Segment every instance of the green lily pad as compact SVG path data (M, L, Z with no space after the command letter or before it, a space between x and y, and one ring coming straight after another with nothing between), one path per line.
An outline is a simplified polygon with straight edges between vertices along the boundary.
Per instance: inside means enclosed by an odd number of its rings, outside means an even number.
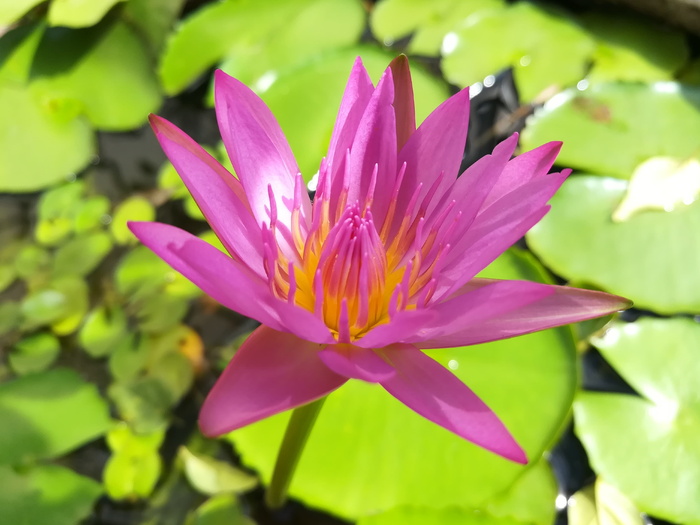
M442 42L445 35L473 14L492 9L498 9L504 6L504 2L500 0L473 0L466 2L459 0L442 0L427 2L420 0L382 0L376 4L371 12L370 25L375 36L386 45L392 45L395 41L407 36L412 35L406 51L412 54L435 56L439 55Z
M18 303L11 301L0 303L0 336L4 335L19 327L22 316L20 306Z
M627 297L639 307L650 309L663 314L683 312L700 312L700 275L696 270L700 265L700 247L696 233L700 227L700 202L670 212L658 211L641 211L623 222L613 222L612 216L624 197L628 182L610 177L576 176L567 180L551 201L552 209L527 235L528 244L547 266L569 280L588 283L606 291Z
M700 501L697 497L697 488L700 484L700 443L697 438L700 433L700 385L697 380L700 373L700 362L697 358L697 350L700 343L700 325L689 319L662 319L644 318L632 324L615 324L601 337L592 341L614 368L641 396L584 392L578 396L574 406L576 430L585 447L594 469L609 483L624 493L644 512L678 523L700 524Z
M202 8L184 22L168 43L161 62L160 77L167 94L178 93L210 67L227 56L224 69L250 86L268 72L274 75L277 71L303 62L310 56L332 49L349 45L358 41L364 27L365 14L360 3L350 0L301 0L264 2L228 0Z
M697 153L697 137L700 133L700 88L669 82L650 84L596 84L583 91L572 89L553 97L530 120L521 137L521 147L527 150L551 140L562 140L564 144L557 161L560 165L601 174L629 178L637 166L652 157L690 158Z
M235 467L228 463L203 454L195 454L183 446L179 451L179 456L184 465L184 471L188 480L196 490L204 494L210 495L245 492L255 487L258 483L257 478Z
M209 499L197 508L194 512L189 515L185 525L255 525L255 521L243 514L237 499L234 495L228 494L220 494Z
M14 271L16 275L26 280L31 280L38 277L42 278L49 273L52 261L50 253L45 249L39 246L32 244L26 244L19 249L14 262Z
M63 28L47 28L33 60L31 89L44 105L70 106L75 114L84 113L92 124L100 129L112 131L128 130L143 124L149 113L157 110L161 100L159 86L147 52L137 35L123 21L105 20L93 27L68 31Z
M9 355L9 364L16 373L20 375L39 372L47 369L56 359L60 352L60 343L56 337L52 334L47 332L40 332L26 337L15 344Z
M56 335L68 335L77 329L88 310L88 286L82 279L75 277L64 277L53 280L46 285L28 294L21 303L21 309L23 316L23 329L28 330L49 324Z
M0 128L0 150L4 152L0 168L0 192L26 192L38 190L65 179L82 169L94 155L94 147L92 131L87 121L80 117L67 119L61 113L61 108L46 100L41 101L26 89L8 81L0 80L0 112L4 117L6 124Z
M97 229L105 225L108 220L110 220L109 213L111 206L110 200L106 197L101 195L97 195L82 200L76 207L74 215L74 228L76 233L81 233Z
M125 0L52 0L48 13L48 20L51 25L77 28L78 27L90 26L99 22L106 13L117 3Z
M55 465L39 465L26 472L20 473L7 466L0 466L0 523L33 525L38 524L65 525L74 525L88 517L96 500L102 491L100 484L87 477L81 476L66 468Z
M35 237L39 243L48 246L56 246L62 244L70 236L73 231L75 211L84 200L85 186L84 181L74 181L69 183L56 186L44 192L37 205L38 222L35 231Z
M395 509L358 520L358 525L523 525L523 522L508 518L497 518L478 510L470 510L454 508L448 509L440 509L405 507L400 507Z
M137 28L139 32L149 44L153 56L160 56L163 47L173 28L182 10L185 0L129 0L121 14L132 26Z
M318 170L321 160L326 154L344 88L355 57L361 56L364 64L373 79L377 81L394 56L372 47L355 47L326 55L322 58L280 75L261 96L277 118L290 144L307 183ZM411 70L415 94L417 122L421 122L426 116L448 97L447 87L443 82L430 75L415 64Z
M635 18L626 13L616 15L600 12L587 13L582 17L585 27L596 39L598 44L593 55L593 66L587 77L591 82L612 81L618 80L648 82L672 80L675 73L689 60L689 50L685 36L680 30L671 30L647 19Z
M134 244L138 242L137 238L131 232L127 226L127 221L153 221L155 218L155 209L152 203L146 198L139 196L133 196L120 203L114 211L113 219L110 225L112 233L117 243L122 244Z
M292 483L291 494L312 506L328 510L347 519L355 519L403 505L437 508L451 507L482 508L516 483L528 468L514 464L478 448L420 417L390 396L380 386L351 380L328 398L314 428ZM567 415L576 383L575 350L570 329L562 328L478 346L430 351L430 355L448 367L483 398L502 419L533 461L537 461L558 433ZM285 413L244 428L230 435L245 463L256 469L264 482L269 482L276 453L289 413ZM541 280L544 273L531 259L511 250L497 260L483 275L490 277Z
M92 233L87 233L76 237L67 242L56 251L54 260L53 271L53 277L80 276L85 276L91 273L109 253L112 247L112 241L110 235L104 232L96 232Z
M0 464L18 464L32 460L56 457L100 436L106 431L110 424L109 411L106 401L100 397L95 386L84 381L75 372L65 369L55 369L50 371L27 375L0 385L0 427L13 431L0 433Z
M93 311L87 316L78 336L78 340L82 348L90 355L96 358L108 356L124 339L128 337L128 328L126 315L120 307L111 307L101 306Z
M598 478L594 484L579 491L572 495L568 502L567 511L569 525L642 525L646 523L640 512L628 498L614 487Z
M513 67L516 83L521 99L530 102L548 88L563 88L574 85L584 77L589 58L594 49L594 41L573 19L526 2L519 2L499 10L489 10L471 17L462 26L449 33L444 39L442 68L447 80L459 86L465 87L484 80L489 75L493 75L506 68Z
M45 0L15 0L11 2L4 2L0 3L0 26L10 26L34 7Z

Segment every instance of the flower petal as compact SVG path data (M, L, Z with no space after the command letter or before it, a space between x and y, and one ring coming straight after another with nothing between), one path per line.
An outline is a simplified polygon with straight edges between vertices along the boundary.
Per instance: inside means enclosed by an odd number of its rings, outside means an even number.
M283 224L289 224L291 213L291 197L294 196L295 178L299 170L289 145L272 113L260 98L244 84L217 69L215 76L215 102L217 118L223 141L234 168L244 188L253 213L259 224L270 221L270 198L268 192L268 185L274 189L278 219ZM302 211L308 211L310 205L308 196L304 191Z
M199 425L205 435L212 437L226 433L277 413L303 405L325 396L345 383L348 379L330 370L318 357L319 345L297 338L291 334L276 331L266 326L260 326L240 347L207 397L200 412Z
M433 422L469 441L503 457L522 464L528 463L526 455L500 420L478 396L447 369L412 345L395 345L380 350L396 370L396 374L381 383L386 390L409 408Z
M261 277L264 275L262 239L260 229L251 211L241 183L218 162L193 140L173 124L155 115L151 115L150 120L153 129L165 153L171 161L217 236L231 254Z
M170 265L219 303L241 314L252 318L277 330L291 332L317 343L328 343L333 341L330 332L323 322L306 310L275 298L270 292L267 283L262 280L236 261L204 241L178 228L166 224L146 222L129 222L129 228L142 242Z
M392 366L382 359L373 349L357 347L349 344L341 344L337 345L330 345L319 352L319 358L334 372L345 377L363 380L369 382L381 382L391 377L395 372Z
M359 346L365 348L381 348L403 340L407 337L419 331L426 325L430 326L434 323L438 322L437 313L431 308L411 310L400 310L391 316L391 320L387 323L375 326L359 339L353 342L354 346Z
M390 62L389 68L391 68L394 87L394 106L396 117L396 127L397 147L399 151L416 129L415 105L414 101L413 88L410 71L408 58L404 55L400 55Z
M607 315L631 306L631 302L625 298L601 292L560 286L542 284L539 286L550 289L551 293L537 300L494 316L477 324L471 324L463 329L452 333L425 340L416 344L422 348L443 348L463 346L503 339ZM486 287L495 281L488 279L475 279L466 286L472 290L478 287Z

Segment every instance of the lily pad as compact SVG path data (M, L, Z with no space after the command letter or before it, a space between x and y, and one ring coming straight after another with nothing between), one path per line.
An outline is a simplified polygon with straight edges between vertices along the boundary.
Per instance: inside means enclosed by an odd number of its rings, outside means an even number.
M652 157L690 158L697 153L698 143L697 138L700 134L700 88L669 82L650 84L615 83L594 85L582 91L571 89L552 97L529 121L521 137L521 147L527 150L551 140L562 140L564 144L557 161L562 166L628 179L638 165Z
M598 478L594 484L579 491L572 495L568 502L567 511L569 525L642 525L646 523L640 512L628 498L614 487Z
M700 202L670 212L660 211L641 211L623 222L613 222L612 216L624 197L628 185L627 181L609 177L587 176L575 176L568 180L551 200L552 210L527 235L528 245L550 268L567 279L591 284L606 291L627 297L639 307L665 314L684 312L700 313L700 274L696 271L700 264L700 241L696 233L700 228Z
M128 337L128 328L126 315L120 307L110 307L103 306L94 310L87 316L78 336L78 340L82 348L90 355L96 358L108 356L124 339Z
M435 56L439 55L442 42L444 37L450 30L459 25L473 14L490 9L498 9L504 6L503 0L473 0L466 2L459 0L440 0L429 2L421 0L382 0L376 4L371 12L370 25L375 36L386 45L392 45L395 41L410 35L411 38L406 50L412 54Z
M110 424L109 411L106 401L100 397L95 386L84 381L75 372L65 369L56 369L45 372L27 375L0 385L0 427L13 431L0 433L0 464L18 464L32 460L56 457L100 436L106 431Z
M224 70L251 86L267 73L275 77L279 70L304 62L311 56L329 50L350 45L358 41L364 28L365 14L361 4L353 0L276 0L271 2L241 1L227 0L203 8L184 21L179 30L169 41L161 62L160 75L166 93L173 94L182 90L210 67L226 57Z
M355 47L326 55L322 58L280 75L261 95L278 120L290 144L307 183L318 170L321 159L325 156L340 102L349 72L356 57L360 55L370 75L376 82L394 56L372 47ZM415 94L417 123L419 123L449 95L446 85L414 64L411 70Z
M628 496L642 511L673 522L695 524L700 523L700 501L697 497L697 488L700 484L700 443L697 438L700 433L700 385L697 380L700 373L700 362L697 358L697 350L700 343L700 325L689 319L663 319L643 318L634 323L613 325L603 336L592 341L614 368L641 396L584 392L578 396L574 406L576 430L584 445L594 468L605 480Z
M230 494L222 494L209 499L201 505L188 518L184 525L255 525L254 521L243 513L235 496Z
M110 225L112 233L117 243L122 244L134 244L138 242L136 238L127 227L127 221L153 221L155 218L155 209L152 203L144 197L138 196L132 196L124 201L115 209L112 221Z
M68 31L63 28L48 28L43 35L32 64L32 91L44 105L70 106L75 114L84 113L92 124L100 129L112 131L129 130L144 123L149 112L157 110L161 100L160 89L147 52L137 35L123 21L106 19L93 27Z
M52 0L48 13L48 21L52 26L79 27L90 26L99 22L109 9L122 0Z
M415 414L386 393L380 386L351 380L328 398L314 428L292 483L291 494L312 506L328 510L346 519L355 519L399 506L480 508L511 487L528 470L476 447ZM536 461L557 435L566 417L576 384L575 350L570 329L562 328L478 346L431 351L430 355L452 370L484 399L502 419L532 460ZM264 482L269 482L276 452L290 413L285 413L233 432L231 437L246 464L256 468ZM531 258L524 258L516 252L507 252L486 271L485 277L543 279L542 271Z
M34 7L45 0L15 0L11 2L4 2L0 3L0 26L10 26Z
M195 454L183 446L179 451L179 456L184 465L184 471L189 481L196 490L202 493L210 495L245 492L257 486L257 478L235 467L228 463L203 454Z
M395 509L359 520L357 525L522 525L523 522L507 518L497 518L479 510L451 509L439 509L404 507Z
M174 26L186 0L129 0L122 13L123 17L144 36L145 40L149 43L153 56L160 56L162 49Z
M689 60L689 50L685 36L681 31L669 29L647 19L636 18L626 13L612 14L605 12L592 12L582 16L584 25L597 41L597 46L593 56L593 66L587 77L592 82L624 80L629 81L647 82L672 80L675 73Z
M589 58L594 49L594 41L573 19L561 13L547 10L527 2L519 2L499 10L489 10L471 17L460 27L446 35L442 46L443 56L442 67L447 81L463 87L482 81L489 75L494 75L503 69L512 67L521 99L530 102L544 91L553 87L559 89L574 85L584 77Z
M53 269L53 277L79 276L85 276L91 273L109 253L112 247L112 241L110 235L104 232L95 232L81 235L72 239L59 248L55 254Z
M39 465L25 472L20 473L7 466L0 466L0 522L10 524L29 524L74 525L80 522L90 514L95 501L101 493L100 484L87 477L81 476L66 468L55 465Z
M15 344L8 358L10 365L15 372L20 375L39 372L47 369L56 359L60 352L60 343L56 337L52 334L47 332L40 332L26 337Z

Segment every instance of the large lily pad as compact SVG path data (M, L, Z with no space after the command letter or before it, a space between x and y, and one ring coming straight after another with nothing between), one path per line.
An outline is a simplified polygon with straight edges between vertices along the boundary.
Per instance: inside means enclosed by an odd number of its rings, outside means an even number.
M0 385L0 428L12 430L0 432L0 464L17 464L30 460L54 457L65 453L103 434L110 424L107 402L99 396L96 388L83 380L74 372L66 369L55 369L51 371L28 375Z
M572 495L568 502L567 511L568 520L570 525L644 525L645 521L640 512L629 499L616 488L598 478L594 485L588 486Z
M0 465L0 523L32 525L36 524L73 525L80 522L89 515L95 501L102 491L99 483L75 473L69 469L54 465L41 465L22 473L16 472L10 467Z
M481 81L489 75L494 75L504 68L513 67L517 87L522 100L531 101L549 87L564 88L575 84L584 77L588 60L594 48L594 40L570 18L556 12L551 12L526 2L519 2L499 10L488 10L470 17L463 26L446 35L442 47L444 58L441 66L447 80L460 86L467 86Z
M582 281L630 299L638 306L666 314L682 312L700 312L700 244L696 233L700 228L700 202L671 211L639 211L623 222L613 222L612 217L625 194L628 185L627 181L608 177L576 176L567 181L551 200L552 210L527 235L529 246L555 272L571 280Z
M322 157L326 155L328 145L344 88L355 57L361 56L364 64L373 79L377 81L394 56L371 47L354 47L326 55L281 76L260 94L276 116L290 143L302 173L307 181L317 172ZM420 122L449 95L445 84L414 65L412 71L415 96L417 121Z
M406 50L413 54L438 56L441 46L444 37L449 31L475 13L491 9L498 9L504 5L503 0L472 0L467 2L460 0L439 0L428 2L421 0L382 0L376 4L371 13L370 22L371 28L375 36L387 45L392 45L395 41L410 35L411 39Z
M484 451L420 417L390 396L380 386L351 380L328 398L311 435L291 487L291 494L316 507L323 508L350 520L403 505L443 508L454 506L480 508L511 487L527 469ZM448 367L480 395L500 416L533 461L537 460L558 433L569 409L576 381L575 352L570 330L564 328L474 347L431 351L430 355ZM269 482L275 456L289 414L285 413L234 432L231 436L245 463L257 469L265 482ZM492 277L538 279L543 276L533 262L508 251L485 274Z
M651 84L614 83L594 85L583 91L571 89L552 98L534 115L523 132L521 144L526 150L551 140L562 140L564 145L557 161L560 165L628 179L637 166L651 157L663 156L683 159L696 155L698 146L697 138L700 134L700 88L669 82Z
M48 13L48 20L50 24L55 26L76 27L90 26L99 22L109 9L119 2L125 0L52 0Z
M226 57L224 69L250 86L266 72L276 76L278 70L303 62L311 55L356 43L363 30L365 17L361 4L353 0L276 0L268 2L227 0L204 8L186 20L168 44L161 63L160 74L166 92L172 94L180 91L211 66Z
M700 524L700 499L696 496L700 483L700 407L697 402L700 397L700 362L697 351L700 344L700 325L689 319L674 319L668 320L645 318L631 324L616 324L601 337L592 341L604 356L641 397L617 394L581 393L574 405L576 431L584 445L594 468L607 482L624 492L642 511L679 523Z
M498 518L478 510L468 510L455 508L438 510L427 508L402 507L361 519L357 525L519 525L523 523L511 518Z

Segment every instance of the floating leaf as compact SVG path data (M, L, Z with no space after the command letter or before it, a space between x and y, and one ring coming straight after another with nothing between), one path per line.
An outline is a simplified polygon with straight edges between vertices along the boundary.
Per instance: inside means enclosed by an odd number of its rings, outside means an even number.
M98 195L81 200L76 206L74 214L74 228L76 233L80 233L90 231L99 228L104 225L109 218L108 214L110 210L111 206L110 200L106 196Z
M475 446L420 417L390 396L381 387L360 381L350 381L327 398L291 485L291 494L312 506L330 510L341 517L354 519L401 505L436 507L457 506L479 508L510 487L527 469L502 459ZM504 422L532 460L537 460L559 431L569 409L576 382L575 351L570 330L563 328L473 347L429 351L430 355L451 369L488 403ZM269 482L275 456L289 413L284 413L236 431L230 435L245 464L256 468L264 482ZM540 280L543 274L530 258L508 251L483 275L498 278Z
M329 50L347 46L358 41L364 28L365 15L360 3L352 0L276 0L271 2L241 1L228 0L204 7L187 19L169 41L161 63L160 74L163 85L169 95L180 91L222 58L229 57L222 68L248 85L252 85L267 73L275 77L278 71L305 62L311 56Z
M675 73L688 61L689 51L685 36L681 31L669 29L655 22L621 13L616 15L605 12L591 12L582 16L585 27L597 41L597 46L593 56L593 66L587 77L592 82L623 80L627 81L648 82L667 80L672 80Z
M134 430L139 433L151 433L162 429L167 426L170 415L170 410L175 401L166 387L156 379L148 377L138 377L130 380L115 382L109 387L108 394L116 406L120 416L123 420L129 423Z
M79 377L75 372L65 369L55 369L50 371L27 375L0 385L0 428L13 430L0 433L0 464L19 464L27 461L58 456L102 435L110 424L108 405L99 395L96 388Z
M551 140L562 140L564 144L557 161L560 165L627 179L641 163L652 157L669 157L685 159L695 156L700 145L697 138L700 134L700 88L669 82L661 82L653 84L596 84L583 91L572 89L553 97L532 118L522 134L521 145L524 151Z
M90 514L95 501L101 493L100 484L86 477L81 476L66 468L55 465L38 465L28 471L20 473L7 466L0 466L0 523L33 525L38 524L63 525L74 525L80 522Z
M493 75L506 68L512 67L521 99L529 102L552 86L559 89L574 85L584 77L588 60L594 48L594 41L571 18L526 2L519 2L499 10L488 10L469 18L465 24L447 35L443 42L443 55L442 68L447 80L459 86L465 87L484 80L488 75Z
M153 56L159 56L167 38L171 32L186 0L129 0L124 9L122 16L143 35L150 45Z
M576 176L568 180L551 200L552 210L527 235L528 245L542 260L558 274L570 280L588 283L604 290L627 297L640 307L666 314L700 311L700 240L696 234L700 229L700 202L669 212L647 211L637 213L624 222L614 223L611 217L624 197L628 182L608 177Z
M40 372L48 368L56 359L60 352L60 344L57 338L53 334L45 332L40 332L24 338L15 344L9 355L9 361L10 365L15 372L20 375L31 373Z
M17 328L18 328L21 321L21 309L19 304L11 301L0 303L0 336L4 335Z
M52 0L48 13L48 21L52 26L79 27L90 26L99 22L109 9L122 0L91 0L87 2L84 0Z
M0 2L0 26L10 26L31 9L42 2L44 0L14 0L10 2Z
M120 307L111 307L101 306L93 311L87 316L78 336L78 340L82 348L91 356L97 358L108 356L119 344L123 340L128 337L128 329L126 316Z
M569 525L642 525L646 523L640 512L628 498L614 487L598 478L594 485L585 488L572 495L568 502L567 511Z
M229 463L215 459L209 456L191 453L184 445L179 451L179 456L184 464L184 470L188 480L196 490L204 494L213 495L225 493L233 493L245 492L257 486L257 478L233 466Z
M696 496L700 481L700 410L697 403L700 398L700 361L697 357L697 350L700 345L700 325L689 319L663 319L643 318L634 323L613 325L603 336L592 341L614 368L641 396L584 392L578 396L574 406L576 430L585 447L594 469L609 483L626 494L643 512L677 523L699 523L700 501Z
M524 525L524 523L510 518L497 518L478 510L455 509L446 509L403 507L394 509L359 520L358 525Z
M458 26L473 14L490 9L498 9L504 6L504 2L500 0L473 0L466 2L459 0L440 0L429 2L421 0L382 0L376 4L371 13L370 24L374 35L386 45L391 45L397 40L412 35L406 51L412 54L435 56L439 55L442 42L444 37L449 31Z
M138 242L136 238L127 227L127 222L132 221L153 221L155 218L155 209L152 203L146 198L139 196L133 196L120 203L115 210L110 227L113 235L117 243L122 244L133 244Z
M30 279L48 273L52 261L49 252L42 247L31 244L27 244L18 250L14 264L14 273L18 276L24 279Z
M85 276L92 272L107 255L110 251L112 247L111 237L106 232L97 232L93 233L88 233L74 238L67 242L56 251L54 260L53 277L79 276Z
M228 494L221 494L210 498L188 517L185 525L255 525L254 521L242 513L240 506L235 496Z
M355 57L360 56L373 79L378 80L393 56L371 47L355 47L326 55L322 58L281 75L261 95L276 117L289 140L302 173L307 183L317 171L321 160L326 154L333 126L348 75ZM428 74L419 67L412 67L412 72L416 103L417 122L420 122L448 96L446 85ZM308 89L311 85L324 86L324 90L316 91Z

